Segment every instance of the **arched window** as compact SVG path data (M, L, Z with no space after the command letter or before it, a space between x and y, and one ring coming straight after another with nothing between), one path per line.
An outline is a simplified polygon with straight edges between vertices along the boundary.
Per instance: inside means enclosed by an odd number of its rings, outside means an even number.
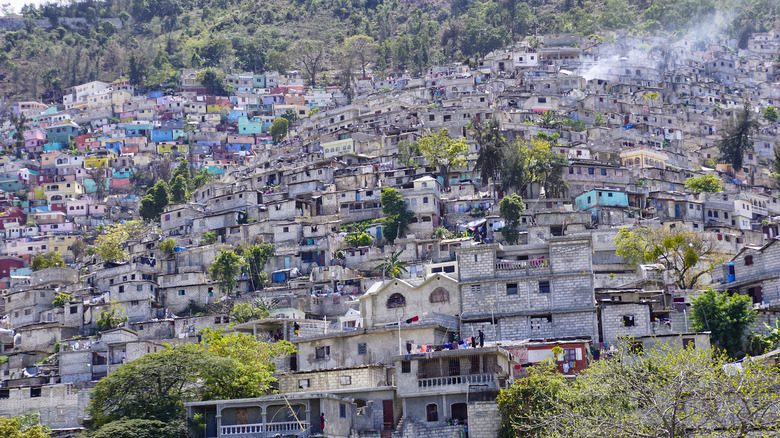
M445 303L449 301L449 292L442 287L438 287L430 294L429 299L429 303Z
M388 298L387 303L387 308L389 308L404 307L406 303L405 298L402 294L398 293L394 293Z
M426 405L426 418L428 422L437 422L438 420L438 408L437 404L433 403Z

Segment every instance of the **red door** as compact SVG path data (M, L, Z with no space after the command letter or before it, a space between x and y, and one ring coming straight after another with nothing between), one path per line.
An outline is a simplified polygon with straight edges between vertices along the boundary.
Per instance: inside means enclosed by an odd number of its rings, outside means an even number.
M394 421L394 411L393 400L382 400L383 415L383 419L382 430L381 434L382 438L390 437L395 426Z

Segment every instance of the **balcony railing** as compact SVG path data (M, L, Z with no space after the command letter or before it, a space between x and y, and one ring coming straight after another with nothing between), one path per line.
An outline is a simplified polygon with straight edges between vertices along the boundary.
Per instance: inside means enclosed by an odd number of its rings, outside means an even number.
M297 432L309 429L309 424L306 422L298 422L294 421L292 422L288 422L270 423L266 424L266 431L270 433L279 432Z
M264 430L262 422L257 424L249 424L226 426L221 426L221 435L226 436L248 434L262 434Z
M539 260L516 261L502 260L498 260L495 265L496 271L505 271L528 270L544 269L550 267L550 261L547 259L537 259Z
M429 388L453 385L472 384L481 384L494 382L496 375L494 374L475 374L471 375L467 375L451 376L426 378L418 379L418 388Z

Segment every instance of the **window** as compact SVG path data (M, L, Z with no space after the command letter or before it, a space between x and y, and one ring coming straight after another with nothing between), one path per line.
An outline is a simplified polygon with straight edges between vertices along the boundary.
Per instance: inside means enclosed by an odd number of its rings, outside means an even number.
M341 375L339 381L340 379L340 385L344 386L351 385L351 376L347 375Z
M404 373L410 373L411 371L411 361L402 361L401 364L401 372Z
M623 326L626 327L631 327L635 326L635 324L634 315L624 315L623 318Z
M449 293L445 288L439 287L432 292L429 297L429 303L434 303L449 302Z
M510 283L506 285L506 294L509 295L517 295L518 293L518 288L517 283Z
M428 199L428 197L424 197L423 199L423 203L426 204L429 202Z
M136 290L140 292L141 291L143 290L143 285L137 285Z
M481 293L481 285L479 284L474 284L476 285L471 285L470 289L472 294L477 294Z
M131 306L137 306L139 305L139 301L137 300L133 300L135 301L131 301Z
M289 232L289 227L283 227L283 232Z
M398 293L394 293L388 298L386 306L389 308L404 307L406 303L405 302L405 298L402 294Z
M693 338L683 338L683 347L687 349L688 348L695 349L695 339Z
M10 398L10 390L8 389L0 389L0 399L6 399Z
M181 289L183 290L178 290L178 295L180 296L184 296L185 294L185 290Z
M550 283L549 279L544 281L539 281L538 283L539 293L550 293Z
M537 103L547 103L546 97L538 97L537 101L539 102Z
M426 405L426 418L428 422L437 422L438 420L438 405L433 403L431 404Z
M594 175L595 169L591 167L592 168L588 168L588 174L590 175Z
M124 291L124 285L120 285L118 291L119 293L123 293Z
M749 266L753 265L753 256L751 255L749 255L745 257L744 262L745 266Z
M310 386L310 379L299 379L298 382L299 388L303 389L305 388L309 388Z
M602 176L606 176L607 174L607 169L603 168L601 170L601 174Z
M346 404L344 403L340 403L339 406L339 417L342 418L346 418Z
M316 347L315 351L315 355L317 360L324 360L328 358L329 358L330 352L329 346L324 346L326 347Z
M358 353L359 355L363 355L367 354L367 344L365 343L359 343L358 346Z
M71 306L69 309L70 314L77 314L78 312L78 306Z
M564 361L573 361L577 360L577 349L564 349Z
M33 387L31 388L30 389L30 397L32 398L41 397L41 388L39 387Z

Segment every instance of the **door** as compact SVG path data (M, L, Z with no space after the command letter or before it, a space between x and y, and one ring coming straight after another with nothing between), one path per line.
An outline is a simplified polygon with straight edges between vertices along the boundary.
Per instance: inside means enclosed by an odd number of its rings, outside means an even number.
M460 424L465 424L467 421L467 407L466 403L455 403L451 405L451 418L456 421Z
M236 409L235 414L236 425L237 424L239 425L248 424L248 411L245 407L241 409Z
M383 423L382 427L383 431L391 431L395 428L394 421L394 411L393 400L382 400L383 416Z

